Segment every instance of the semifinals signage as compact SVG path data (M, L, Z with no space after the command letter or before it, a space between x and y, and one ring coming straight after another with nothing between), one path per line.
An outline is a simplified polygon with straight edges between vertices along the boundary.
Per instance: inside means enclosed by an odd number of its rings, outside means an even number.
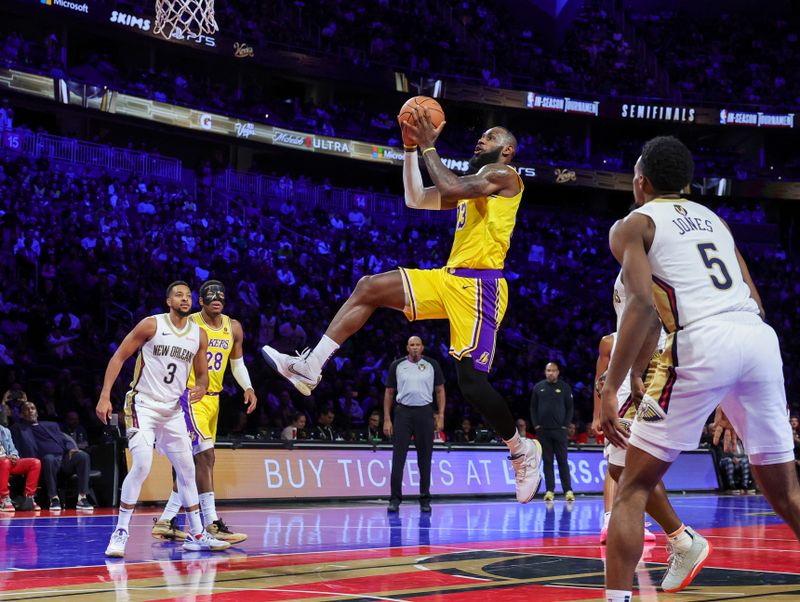
M621 105L619 117L627 119L665 121L675 122L692 123L695 121L696 111L695 107L655 104L626 104Z
M527 93L527 108L533 109L554 111L568 113L574 113L586 115L599 116L599 101L595 101L578 100L565 97L552 96L540 94L531 91Z
M308 498L389 497L392 460L392 448L366 449L307 446L293 449L216 449L215 489L217 499L273 499ZM435 495L514 494L514 475L505 447L493 449L433 449L431 492ZM709 452L683 453L664 478L667 489L689 491L717 489L718 484L712 456ZM570 451L568 459L574 492L585 493L602 492L606 465L601 448L593 450ZM169 496L171 483L169 462L162 455L154 458L153 469L143 487L140 499L144 501L166 500ZM418 492L420 471L412 453L405 464L403 479L404 492L412 495Z
M737 111L726 109L722 109L719 113L719 123L722 125L733 125L757 127L780 128L794 128L795 113L774 114L759 112L751 112Z

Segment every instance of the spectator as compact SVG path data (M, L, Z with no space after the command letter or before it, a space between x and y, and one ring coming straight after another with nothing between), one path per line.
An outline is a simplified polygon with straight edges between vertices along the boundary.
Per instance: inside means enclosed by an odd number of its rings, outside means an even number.
M573 397L571 389L565 382L559 379L560 370L555 362L549 362L545 368L546 379L535 384L531 396L531 409L532 423L543 449L543 460L546 486L545 501L553 501L555 486L554 465L554 455L558 463L562 487L567 501L574 501L574 496L571 486L571 479L567 457L567 428L573 417Z
M534 439L536 437L530 433L528 429L528 425L527 421L523 418L518 418L516 421L517 430L520 436L521 437L530 439Z
M2 104L0 104L0 132L13 129L13 123L14 111L10 108L8 99L3 99Z
M306 416L301 412L296 412L292 417L291 423L283 429L281 433L281 440L294 440L306 438L305 434L306 420Z
M34 500L41 469L40 459L27 457L22 458L14 445L11 433L5 425L5 412L3 412L2 420L0 420L0 512L13 512L17 509L11 501L9 486L9 479L11 475L25 475L24 498L19 510L41 510Z
M364 411L358 399L359 390L350 384L345 387L344 395L338 399L338 404L345 422L348 427L358 427L364 424Z
M86 452L79 450L75 442L67 435L60 430L57 423L45 421L39 423L37 408L32 402L27 401L22 404L21 421L12 426L12 435L17 448L25 458L37 458L41 460L50 511L61 511L61 502L58 496L58 477L62 475L67 477L76 474L78 478L78 499L76 510L94 510L87 498L89 487L90 459Z
M727 452L723 451L719 462L727 492L733 494L739 494L745 491L749 491L753 489L753 484L751 478L750 466L748 457L745 452L741 441L737 441L736 448Z
M369 442L376 443L384 441L385 439L381 423L381 415L379 411L375 410L370 413L367 424L367 427L364 432L364 438Z
M338 433L333 429L334 413L332 409L328 408L323 408L319 413L316 426L313 432L313 438L318 440L333 441L338 439L339 437Z
M475 441L476 437L476 433L472 425L472 421L468 418L462 418L461 428L455 431L454 436L454 441L461 443L470 443Z
M13 388L6 391L3 396L2 405L6 420L5 424L10 423L15 423L19 421L22 413L22 405L28 401L26 393L18 388Z
M80 423L79 414L75 411L68 411L65 420L61 430L73 439L80 450L87 451L89 446L88 435L87 431Z
M583 429L579 434L577 431L576 423L572 422L567 426L567 440L570 445L584 445L588 443L588 433Z

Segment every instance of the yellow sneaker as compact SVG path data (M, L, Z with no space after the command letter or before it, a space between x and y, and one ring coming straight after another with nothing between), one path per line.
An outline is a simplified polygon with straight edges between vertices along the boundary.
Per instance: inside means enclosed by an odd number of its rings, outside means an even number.
M151 531L152 536L157 539L182 541L186 539L187 534L178 528L176 524L176 519L174 516L170 521L154 519L154 525Z
M549 491L547 491L544 496L544 501L554 501L555 497L553 492Z
M245 534L232 532L222 520L223 519L219 519L205 527L206 531L216 539L227 542L231 544L241 543L249 537Z
M570 490L566 492L565 496L565 500L569 502L574 501L575 501L575 497L574 492Z

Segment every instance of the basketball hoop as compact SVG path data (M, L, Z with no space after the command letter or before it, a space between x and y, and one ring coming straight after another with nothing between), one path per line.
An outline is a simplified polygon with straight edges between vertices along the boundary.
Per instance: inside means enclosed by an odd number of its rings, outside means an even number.
M156 15L153 33L162 35L165 39L179 39L194 38L204 35L212 35L219 30L214 15L214 0L156 0Z

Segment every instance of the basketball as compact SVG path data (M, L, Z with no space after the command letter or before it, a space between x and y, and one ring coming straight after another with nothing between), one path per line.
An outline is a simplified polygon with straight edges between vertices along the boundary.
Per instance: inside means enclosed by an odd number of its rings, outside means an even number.
M408 122L415 126L413 110L416 107L420 109L426 108L429 110L434 127L438 127L445 119L445 115L441 106L435 99L425 96L415 96L406 101L401 108L398 117L398 121L401 127Z

